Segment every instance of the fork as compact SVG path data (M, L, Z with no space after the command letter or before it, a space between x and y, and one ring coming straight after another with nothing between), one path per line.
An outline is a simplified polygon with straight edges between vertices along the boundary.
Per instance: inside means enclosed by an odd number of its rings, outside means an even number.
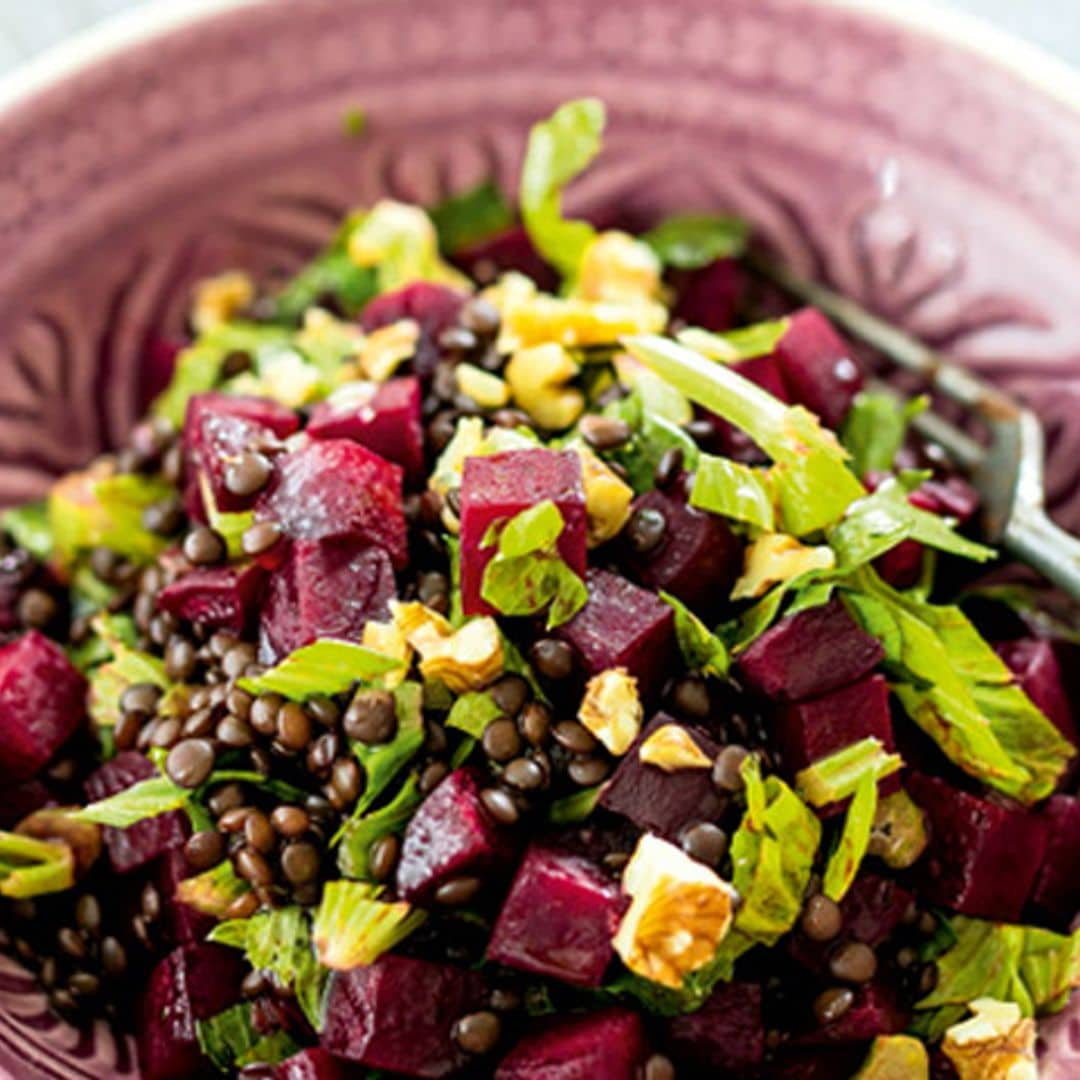
M960 471L965 473L982 498L981 524L985 539L1004 548L1076 599L1080 600L1080 540L1055 524L1046 513L1043 468L1045 438L1036 414L996 388L903 331L826 286L803 278L776 263L754 258L753 269L795 297L819 309L854 338L873 348L897 367L918 376L927 388L955 402L984 424L990 437L985 445L930 409L912 418L911 424L926 440L937 443Z

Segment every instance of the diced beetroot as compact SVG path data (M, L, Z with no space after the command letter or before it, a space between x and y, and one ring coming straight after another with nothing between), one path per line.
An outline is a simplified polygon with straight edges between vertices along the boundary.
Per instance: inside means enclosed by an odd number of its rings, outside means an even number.
M492 614L494 609L480 597L484 570L496 553L497 545L483 545L488 529L543 501L551 500L558 508L565 523L556 545L559 555L575 573L584 576L586 567L586 510L580 457L572 451L530 449L465 459L461 489L461 583L463 611L467 614Z
M783 619L764 633L743 652L738 667L747 687L760 695L781 701L796 701L819 695L854 682L866 675L883 659L884 652L879 642L861 629L837 600Z
M337 1056L375 1068L414 1077L433 1078L447 1076L465 1064L465 1056L452 1037L453 1026L460 1017L475 1010L485 1000L484 980L475 972L386 953L373 964L336 973L331 981L326 1008L326 1022L320 1039L324 1049Z
M932 479L925 482L911 494L910 499L913 505L937 514L954 518L962 525L970 520L978 509L981 501L979 494L971 484L959 476L951 476L941 480Z
M228 565L192 569L161 590L157 597L158 607L181 619L203 626L239 633L251 624L259 602L266 573L255 563L241 565Z
M676 1017L669 1022L667 1046L678 1063L713 1074L753 1069L762 1063L765 1047L765 1034L762 1010L762 990L760 984L732 982L720 985L696 1012Z
M37 779L14 784L7 784L0 788L0 828L8 829L36 810L57 803L48 787Z
M771 354L736 362L732 367L737 373L753 382L781 401L788 402L790 398L782 379L776 359ZM711 412L708 417L713 421L722 453L739 461L757 462L765 459L763 452L759 450L747 434Z
M292 544L285 562L272 574L260 618L260 661L274 663L296 649L321 637L359 641L366 621L386 619L396 588L393 568L388 554L380 547L369 546L365 542L346 538L338 540L298 540Z
M205 1065L196 1036L196 1021L209 1019L240 1000L240 984L244 971L242 952L213 944L198 943L178 948L161 960L152 972L141 1003L142 1021L138 1028L138 1050L140 1073L144 1080L182 1080L202 1074Z
M644 555L628 553L627 560L636 577L649 588L669 592L698 611L707 612L725 601L740 570L742 546L723 519L716 515L689 506L685 499L655 488L639 496L633 503L635 512L646 509L658 512L666 522L663 537L658 545Z
M118 873L125 873L138 868L184 843L187 835L187 819L181 811L171 811L139 822L125 829L104 827L104 839L113 870ZM88 777L84 785L88 801L96 801L125 790L138 782L160 774L147 757L137 751L123 751L100 767Z
M611 668L622 667L638 679L640 693L645 699L657 691L665 678L675 644L673 610L653 593L634 584L621 576L600 570L589 570L586 580L589 596L587 603L575 617L554 632L572 646L585 673L589 676Z
M1080 799L1074 796L1056 795L1049 799L1042 811L1048 826L1048 841L1032 897L1032 903L1039 912L1062 924L1068 923L1080 909Z
M637 750L644 740L662 725L678 723L665 713L658 713L644 728L638 739L621 759L612 777L600 796L599 805L630 820L640 828L675 840L689 825L718 820L725 806L712 783L709 769L683 769L671 773L640 760ZM714 759L719 748L707 735L695 728L681 724L707 756Z
M812 308L804 308L791 315L788 329L775 348L773 353L791 398L818 415L827 427L836 428L842 422L863 382L862 372L849 344L840 336L822 313Z
M421 804L407 826L396 876L397 891L405 899L411 901L426 899L448 878L480 872L503 863L511 853L509 838L490 816L480 800L480 787L477 775L470 769L458 769L445 778Z
M303 1050L280 1063L274 1071L274 1080L348 1080L350 1072L344 1064L321 1047L316 1047Z
M855 1000L851 1008L832 1023L818 1027L798 1039L802 1044L867 1042L879 1035L896 1034L904 1030L909 1020L909 1014L903 1010L891 992L881 984L871 983L855 992Z
M43 767L82 724L86 715L86 679L70 662L60 646L34 629L0 649L0 779L7 783L30 779Z
M888 702L888 686L883 675L871 675L847 686L813 698L787 704L776 710L776 729L785 768L792 775L814 762L864 738L873 737L879 739L890 752L895 748Z
M735 259L720 259L700 268L688 271L676 271L671 274L671 282L676 294L672 315L686 324L714 331L722 331L731 328L744 281Z
M355 384L363 390L357 395L325 401L315 406L306 429L307 434L319 439L349 439L360 443L384 458L401 466L409 478L416 479L421 474L424 462L424 437L421 419L421 386L418 378L411 376L391 379L379 385Z
M177 847L168 851L162 858L157 869L157 882L158 890L163 899L163 911L162 920L166 937L170 943L178 945L203 941L216 922L215 918L201 913L176 898L177 887L182 880L192 876L192 870L181 848Z
M873 874L862 874L856 879L840 905L843 918L841 936L855 940L876 948L889 938L900 924L912 901L914 895L891 879ZM834 944L814 942L800 932L790 938L789 952L797 960L810 969L824 973L827 967L828 956Z
M516 271L530 277L542 291L554 291L558 284L558 277L537 252L524 228L520 226L514 226L476 243L454 254L452 261L471 276L483 281L488 281L507 271Z
M865 1047L839 1047L835 1048L816 1048L812 1050L783 1050L764 1075L770 1080L832 1080L854 1076L866 1055Z
M1064 689L1061 669L1052 642L1029 638L996 644L995 650L1015 676L1020 687L1033 702L1074 746L1080 745L1076 724L1071 705Z
M464 293L443 285L427 282L417 282L377 297L368 303L362 314L362 326L368 332L407 318L415 320L420 325L421 335L416 354L412 362L414 371L423 378L431 377L438 358L438 337L443 331L456 323L459 312L466 298Z
M618 926L623 906L617 885L595 865L582 857L539 845L531 846L518 870L495 925L488 948L488 959L508 966L582 986L599 987L612 955L611 941Z
M931 845L918 867L919 882L927 900L967 915L1009 922L1017 921L1030 894L1047 848L1048 834L1046 820L1034 813L993 803L958 790L939 778L914 773L906 784L913 799L927 813L931 826Z
M173 376L179 354L186 345L184 341L159 336L155 334L150 337L142 353L142 361L137 368L137 413L141 414L147 411L152 401L167 387Z
M212 392L192 396L188 404L182 436L182 446L186 478L185 507L189 515L201 521L206 521L206 511L199 483L199 473L206 473L219 511L234 512L248 509L255 499L234 495L225 485L225 469L230 459L273 438L286 438L299 428L299 419L295 413L270 399Z
M633 1080L647 1053L644 1029L639 1014L622 1009L613 1008L598 1013L561 1020L523 1037L502 1061L495 1071L495 1080Z
M888 584L897 589L908 589L917 583L922 572L925 549L921 543L907 538L876 559L873 564L876 571Z
M276 459L274 475L256 503L256 518L276 521L293 540L350 538L385 548L398 570L408 562L406 527L402 506L402 469L355 442L339 439L313 441Z

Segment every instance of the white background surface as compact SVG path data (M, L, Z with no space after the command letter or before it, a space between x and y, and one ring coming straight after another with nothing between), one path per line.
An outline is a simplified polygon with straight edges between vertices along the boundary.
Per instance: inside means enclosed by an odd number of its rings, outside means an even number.
M32 55L75 30L101 20L114 12L137 5L139 0L0 0L0 73L6 73L22 58ZM1027 38L1080 67L1080 0L947 0L950 5L981 16L1010 32ZM893 0L899 6L906 0Z

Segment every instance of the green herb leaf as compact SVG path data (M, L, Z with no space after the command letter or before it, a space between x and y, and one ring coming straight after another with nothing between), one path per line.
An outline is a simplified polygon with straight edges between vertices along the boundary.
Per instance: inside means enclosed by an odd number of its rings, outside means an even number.
M626 470L628 482L637 494L654 488L656 466L667 450L678 448L683 454L684 467L691 472L697 467L700 454L697 444L682 428L647 411L644 407L639 393L634 391L626 397L610 403L603 410L604 416L623 420L631 427L632 438L616 451L608 455Z
M587 819L595 809L604 785L596 785L579 791L554 801L549 808L547 818L552 825L566 825L578 823Z
M178 883L175 894L176 899L202 913L222 918L232 902L249 890L250 886L236 874L231 860L225 859L214 867L197 875L184 879ZM212 935L220 932L223 936L210 938L225 944L236 944L226 938L227 928L232 923L222 923L212 931Z
M275 666L256 678L245 677L238 680L238 685L251 694L277 693L294 700L303 700L317 694L333 695L345 691L356 681L367 682L400 668L401 662L358 644L342 640L324 638L294 651Z
M159 658L114 641L111 645L112 658L98 666L91 676L88 697L88 708L93 721L100 727L112 727L119 718L121 696L131 685L148 684L167 690L172 684L165 672L164 662Z
M65 844L51 842L12 832L0 831L0 896L16 899L23 899L63 891L71 887L75 880L75 862L72 850Z
M368 859L371 845L381 837L401 832L422 800L416 777L410 776L392 800L381 808L359 815L354 815L342 828L335 840L340 839L341 846L338 855L338 865L341 872L348 877L358 879L369 879L369 866Z
M553 502L545 501L516 515L503 527L498 540L499 550L485 568L481 586L481 596L502 614L510 616L530 615L548 609L547 627L551 629L571 619L588 600L586 584L556 553L555 546L564 525L561 513Z
M438 233L440 247L445 254L452 255L509 228L514 222L513 211L494 182L487 180L468 190L449 197L428 211Z
M670 216L641 237L653 250L665 265L680 269L698 269L720 259L740 257L745 252L750 230L748 222L738 217L700 213L688 213Z
M848 507L843 519L830 530L828 538L841 566L851 568L866 564L908 539L951 554L981 562L996 558L998 554L994 549L970 540L958 534L946 519L910 504L908 492L900 481L891 477L883 481L873 493L857 500Z
M733 884L743 901L732 928L752 944L772 945L793 926L798 917L820 840L821 826L816 816L782 780L772 775L762 780L757 758L747 757L742 768L748 803L742 822L731 840Z
M481 738L489 724L501 717L503 713L490 694L484 691L471 691L463 694L456 699L446 719L445 726L463 731L473 738Z
M355 810L356 814L363 814L375 801L399 772L419 750L424 740L424 729L422 711L422 687L416 682L404 682L394 691L397 731L393 739L385 744L369 745L356 741L350 743L353 753L363 767L366 783Z
M843 425L841 441L852 457L852 468L860 478L873 471L889 471L893 468L897 454L903 444L910 421L929 407L929 401L925 394L902 402L894 394L863 391L856 396Z
M10 535L17 545L27 550L38 559L44 561L50 557L53 547L53 538L49 523L47 502L42 500L7 509L0 516L0 526Z
M72 812L72 819L125 829L139 822L183 807L191 793L162 775L141 780L124 790Z
M195 1025L198 1042L203 1053L218 1071L228 1074L234 1073L238 1058L251 1049L260 1039L253 1025L250 1004L245 1002L234 1006L206 1020L196 1020Z
M791 321L786 318L781 318L721 332L713 332L695 327L688 327L677 334L677 340L705 356L722 363L733 363L771 354L787 332Z
M217 326L200 335L197 341L181 351L177 359L176 369L168 387L153 403L152 412L169 420L178 429L182 427L188 402L192 396L213 389L220 380L223 362L230 353L241 352L254 356L261 346L288 341L289 333L283 327L241 322L233 322Z
M356 317L368 301L376 295L376 275L373 268L357 266L344 250L332 250L320 254L299 272L276 297L274 310L277 321L292 324L299 323L308 309L326 302L330 297L346 317Z
M414 909L405 901L389 902L378 899L384 887L355 881L339 880L326 883L313 926L313 936L318 958L323 965L334 970L344 970L369 965L411 934L425 921L426 912Z
M735 462L725 458L702 454L699 460L690 499L691 505L736 521L744 522L769 532L775 530L775 517L768 475L765 471Z
M853 795L866 775L873 777L875 783L904 767L901 755L886 752L881 741L873 737L867 737L819 760L797 773L795 783L799 795L818 808Z
M200 470L198 480L209 527L219 534L225 541L229 558L239 558L244 555L241 540L243 534L254 522L254 511L236 512L226 512L219 510L214 496L212 487L206 474Z
M955 943L937 958L938 982L933 991L916 1004L923 1029L936 1039L950 1023L956 1007L965 1008L970 1001L982 996L1017 1004L1026 1017L1040 1016L1060 1011L1072 988L1080 983L1080 931L1065 936L1039 928L988 922L957 915L949 920L949 930L955 937Z
M894 692L908 714L958 767L990 786L1028 805L1051 794L1076 750L1013 681L1013 675L958 607L932 605L891 589L867 568L856 575L861 591L845 588L842 599L863 627L883 644Z
M877 778L872 771L865 771L856 784L854 796L848 808L842 833L836 848L831 854L826 867L823 882L823 892L832 901L841 902L854 880L868 847L878 800Z
M720 678L726 677L731 662L728 651L722 638L711 631L688 607L675 597L661 590L660 598L673 609L676 638L686 665L693 670Z
M845 454L831 433L822 428L816 417L800 406L788 406L730 368L713 363L691 349L662 337L644 335L627 338L624 343L631 353L692 400L743 430L773 459L772 484L779 506L782 531L800 537L838 521L851 503L866 492L846 466Z
M587 98L568 102L559 107L548 120L536 124L531 130L522 169L519 200L525 226L536 249L564 277L570 279L576 276L585 250L596 234L594 228L586 222L565 220L562 215L561 199L564 187L590 164L599 152L606 116L604 104L599 99Z

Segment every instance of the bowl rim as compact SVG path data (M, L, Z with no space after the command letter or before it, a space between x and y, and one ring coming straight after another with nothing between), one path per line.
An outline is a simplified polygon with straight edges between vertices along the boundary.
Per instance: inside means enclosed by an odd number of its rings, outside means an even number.
M28 58L0 78L0 117L39 95L131 48L205 19L278 0L145 0L135 6L107 17ZM1043 48L966 11L950 8L939 0L907 0L901 5L892 0L809 0L814 4L889 23L909 32L970 53L1007 72L1075 112L1080 113L1080 69ZM383 0L389 3L402 3L408 0Z

